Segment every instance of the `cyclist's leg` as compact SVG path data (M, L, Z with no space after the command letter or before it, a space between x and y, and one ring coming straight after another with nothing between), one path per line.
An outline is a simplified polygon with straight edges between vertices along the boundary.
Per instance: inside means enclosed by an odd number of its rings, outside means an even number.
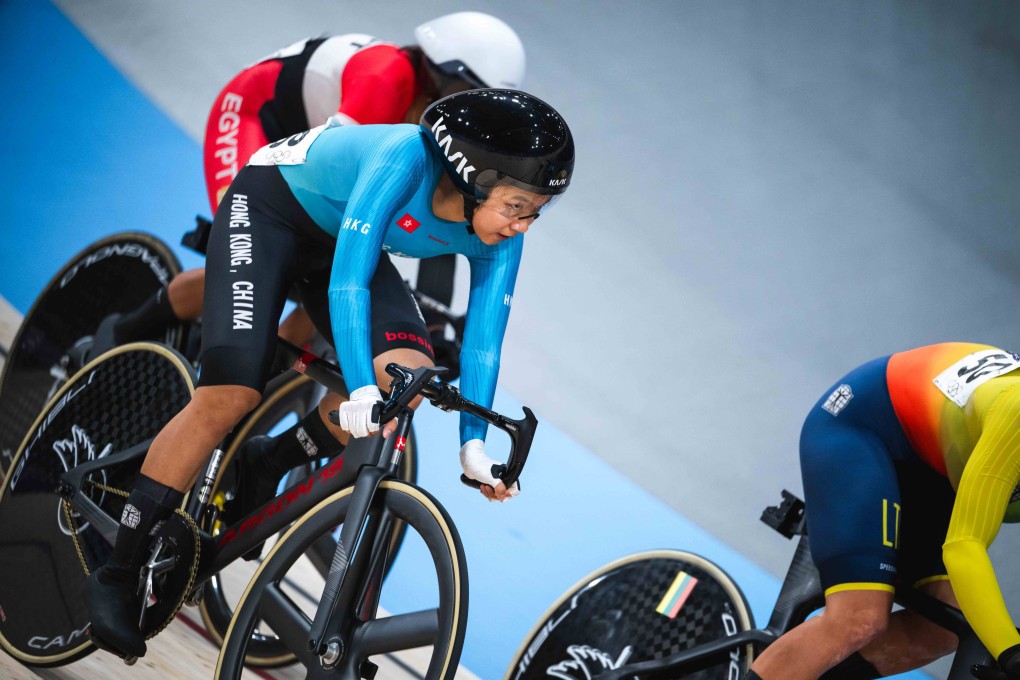
M180 273L168 285L168 298L172 313L175 318L182 320L195 320L201 316L205 286L205 267L200 267Z
M751 668L764 680L816 678L882 634L888 624L894 589L899 522L900 494L893 457L901 453L903 435L891 407L885 382L886 358L858 368L830 389L808 414L801 433L801 465L811 538L811 551L826 592L826 610L781 637L760 655Z
M956 650L958 639L953 633L912 611L904 609L894 613L890 618L888 627L884 633L860 650L860 655L872 665L879 674L874 677L885 677L909 671L930 663ZM937 580L918 586L923 592L954 607L959 607L949 580ZM828 680L829 675L822 675L823 680Z
M897 563L897 582L909 584L954 607L958 607L942 558L942 548L956 496L948 480L919 460L898 463L896 467L902 502ZM954 651L958 641L954 634L912 611L906 609L893 613L886 632L861 650L861 654L885 677L920 667Z
M280 337L294 345L303 346L307 344L312 338L315 332L315 327L306 311L299 305L280 323L279 332Z
M139 570L147 558L151 540L148 532L158 523L165 521L182 502L183 493L154 480L143 473L137 481L125 505L113 553L105 565L91 574L87 582L86 593L95 640L129 656L138 657L146 655L145 638L137 628L123 625L126 614L127 621L136 625L141 602L137 594Z
M274 168L242 174L225 196L231 208L218 211L210 237L208 279L204 304L210 316L203 328L202 374L194 398L154 439L141 470L153 485L144 492L163 498L188 489L213 448L244 415L258 404L271 364L279 315L287 290L294 280L299 237L290 227L277 221L278 207L297 206L278 170ZM122 594L113 599L100 574L89 578L89 589L95 596L90 603L94 637L134 656L145 650L133 604L141 600L129 583L116 583ZM115 566L137 574L144 556L130 546L138 535L141 542L160 519L158 510L148 514L124 513L115 548L126 556ZM231 248L240 234L243 250Z
M87 357L96 357L119 345L152 338L174 325L197 320L201 316L205 277L205 268L197 268L176 274L166 286L159 289L138 306L126 312L110 314L100 322L94 334L93 341Z

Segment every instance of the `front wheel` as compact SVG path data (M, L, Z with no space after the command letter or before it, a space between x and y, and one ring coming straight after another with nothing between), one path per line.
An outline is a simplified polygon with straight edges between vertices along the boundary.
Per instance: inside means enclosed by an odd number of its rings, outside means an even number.
M753 628L753 616L739 587L723 570L703 557L683 551L663 550L633 554L599 568L566 591L541 618L515 654L504 680L532 680L556 678L588 678L630 664L658 659ZM732 651L725 663L686 674L678 672L662 676L703 680L726 680L743 677L752 662L752 650L749 646Z
M263 402L237 429L225 448L225 455L213 488L213 498L222 503L225 490L235 485L233 459L245 441L252 436L269 434L283 424L290 424L317 406L324 392L318 384L303 375L292 373L273 381L267 389ZM256 566L251 562L238 560L210 578L206 585L200 607L200 613L208 631L216 643L221 643L224 638L242 588L250 579ZM256 630L255 637L247 649L246 665L267 668L280 667L295 663L296 659L274 635ZM383 442L380 436L351 445L345 453L344 471L349 471L351 480L361 464L377 462L379 449ZM307 560L322 577L328 572L337 542L332 535L325 534L308 550ZM412 484L416 481L417 446L413 429L396 475L402 480ZM399 522L394 526L389 552L388 572L404 538L406 526ZM321 460L290 471L285 486L311 475L322 465ZM214 536L223 528L218 524L209 528Z
M451 519L435 499L417 487L394 480L382 481L370 514L370 522L389 515L408 525L408 541L423 543L435 568L417 576L414 593L401 593L400 602L388 603L391 607L408 603L412 610L379 615L372 603L378 595L370 585L378 581L368 577L368 583L359 582L359 559L355 555L343 590L359 593L350 602L349 610L336 611L335 616L342 617L344 634L335 647L341 651L331 666L307 649L312 620L325 582L301 557L321 536L332 534L335 526L347 517L353 487L330 496L292 526L259 567L237 607L220 654L216 678L240 678L248 646L252 643L255 624L267 626L307 670L307 678L333 673L342 678L359 678L370 665L379 665L383 677L390 677L396 665L417 667L423 678L437 680L453 678L458 666L466 624L468 588L466 563L461 541ZM386 584L382 585L382 600L386 600Z

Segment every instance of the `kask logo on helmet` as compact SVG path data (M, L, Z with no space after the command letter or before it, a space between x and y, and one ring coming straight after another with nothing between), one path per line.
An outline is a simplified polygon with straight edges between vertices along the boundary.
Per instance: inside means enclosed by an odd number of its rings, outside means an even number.
M460 161L456 168L456 172L460 174L465 182L470 182L468 174L477 169L472 165L468 165L470 162L464 154L459 151L451 154L453 139L452 135L448 134L444 137L439 136L447 128L443 123L445 116L440 116L432 127L431 130L435 138L440 149L450 163Z

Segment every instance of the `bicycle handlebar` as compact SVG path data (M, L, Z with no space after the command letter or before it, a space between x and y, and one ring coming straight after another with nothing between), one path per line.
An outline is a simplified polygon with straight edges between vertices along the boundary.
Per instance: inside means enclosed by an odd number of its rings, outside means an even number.
M437 380L447 369L440 367L423 367L412 370L391 362L385 370L394 378L390 385L390 394L378 412L380 425L387 423L399 414L419 394L426 398L435 406L445 411L463 411L475 416L506 433L511 441L511 449L506 463L494 467L493 476L499 478L508 487L518 480L528 458L538 421L531 409L523 407L524 415L522 419L512 419L481 406L463 397L457 388ZM278 339L276 366L285 366L304 374L335 392L347 392L342 375L336 365L288 342ZM482 484L461 474L461 482L478 489Z
M475 416L505 432L511 440L511 449L506 463L493 467L493 476L499 478L508 487L518 480L527 460L537 427L538 421L531 409L523 406L524 418L516 420L509 418L464 398L456 387L434 380L447 370L442 367L424 367L411 370L391 362L385 369L395 379L390 383L391 393L389 398L381 408L379 423L384 424L393 418L419 394L428 399L433 405L445 411L463 411ZM468 486L479 488L481 483L462 474L461 481Z

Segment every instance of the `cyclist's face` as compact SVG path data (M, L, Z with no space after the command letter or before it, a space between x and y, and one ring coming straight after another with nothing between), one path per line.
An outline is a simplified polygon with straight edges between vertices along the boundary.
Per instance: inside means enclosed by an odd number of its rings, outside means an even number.
M510 185L502 185L493 188L486 200L480 204L474 214L472 225L478 238L487 245L495 245L505 240L526 232L537 217L541 206L548 202L548 197L532 193Z

